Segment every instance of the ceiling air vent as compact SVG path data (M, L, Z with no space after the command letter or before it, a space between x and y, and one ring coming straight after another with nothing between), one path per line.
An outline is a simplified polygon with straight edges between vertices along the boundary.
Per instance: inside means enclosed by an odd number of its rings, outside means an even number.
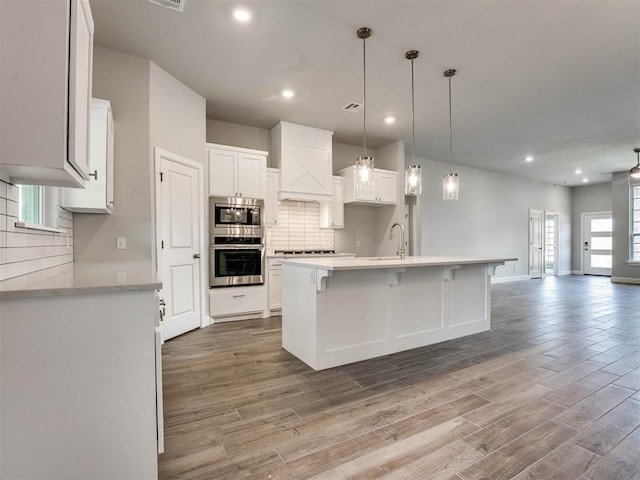
M355 102L349 102L349 103L342 107L342 110L353 113L356 113L361 111L363 107L362 104Z
M185 0L149 0L149 2L153 4L162 6L174 11L183 12Z

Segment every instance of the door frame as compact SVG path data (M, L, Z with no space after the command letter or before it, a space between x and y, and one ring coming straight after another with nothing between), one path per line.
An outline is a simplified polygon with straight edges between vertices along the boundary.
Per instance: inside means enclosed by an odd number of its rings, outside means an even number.
M560 220L560 216L559 212L555 211L548 211L544 210L544 229L545 227L543 238L543 257L546 263L547 247L546 238L546 227L547 215L552 215L555 217L554 240L555 247L554 256L554 263L553 276L559 276L559 240ZM546 264L545 265L543 276L546 276Z
M527 251L528 263L528 275L530 279L544 278L545 271L544 258L545 251L544 246L545 237L544 233L545 221L545 211L540 209L529 208L528 213L528 247ZM540 270L540 276L532 277L531 258L531 247L532 243L531 228L532 215L534 212L539 213L541 218L541 224L540 229L541 233L540 252L541 261Z
M201 317L200 322L200 328L210 325L206 292L206 273L208 262L208 248L205 248L205 244L206 232L204 204L205 193L204 186L204 165L190 159L154 146L154 156L155 160L154 179L155 213L154 211L155 227L155 252L156 268L158 272L162 272L162 251L161 247L162 227L162 219L160 215L161 210L160 181L161 163L162 159L168 160L185 166L197 170L198 178L198 190L197 194L199 215L198 220L199 233L198 246L201 253L200 278L200 289L199 296ZM164 329L162 329L163 333L163 343L164 341Z
M585 238L584 223L584 219L586 215L609 215L613 218L612 211L598 211L594 212L582 212L580 219L580 242L579 246L580 256L580 270L578 274L585 275L584 270L584 244Z

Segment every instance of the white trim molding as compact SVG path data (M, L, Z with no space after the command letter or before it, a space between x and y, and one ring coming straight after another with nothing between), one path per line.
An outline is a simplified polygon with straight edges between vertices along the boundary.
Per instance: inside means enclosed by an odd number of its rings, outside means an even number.
M494 284L512 282L518 281L529 280L530 279L529 275L520 275L522 276L500 277L496 277L492 276L491 279L491 283Z
M631 284L640 285L640 278L617 277L611 277L611 282L614 283L620 283Z

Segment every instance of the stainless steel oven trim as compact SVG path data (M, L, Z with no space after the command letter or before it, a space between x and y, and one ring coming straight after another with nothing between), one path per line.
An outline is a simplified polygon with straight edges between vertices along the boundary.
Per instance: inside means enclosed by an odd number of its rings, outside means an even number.
M264 200L239 197L209 197L209 223L210 243L213 243L213 236L234 236L238 237L247 236L257 236L264 237ZM231 207L258 207L260 210L259 225L225 225L221 226L215 224L215 209L216 205L221 205Z

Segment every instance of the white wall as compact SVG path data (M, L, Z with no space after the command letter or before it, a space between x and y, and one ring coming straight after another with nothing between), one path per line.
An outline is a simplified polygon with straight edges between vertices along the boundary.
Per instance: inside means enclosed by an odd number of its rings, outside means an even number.
M572 204L572 270L574 273L581 272L582 268L581 260L583 253L581 242L581 231L582 227L581 222L583 213L598 212L612 212L612 184L609 182L599 184L575 187L571 188Z
M111 101L114 121L114 210L111 215L75 214L75 233L74 260L152 260L151 220L150 137L150 62L142 58L95 46L94 51L93 96ZM116 250L116 237L127 237L127 250Z
M211 119L206 119L206 142L252 149L266 151L270 152L271 146L271 137L270 130ZM271 155L268 158L268 166L272 166L271 159Z
M205 164L205 139L206 125L205 100L159 67L145 59L96 46L94 53L93 96L111 101L115 128L114 167L114 212L110 215L76 214L76 237L74 255L76 260L151 260L155 257L154 146ZM127 237L127 250L116 250L116 237Z
M455 165L454 169L460 176L460 196L458 201L448 202L442 200L442 178L449 170L449 164L416 158L416 163L422 166L423 189L421 199L421 255L452 255L517 257L519 261L510 263L497 269L496 277L528 277L528 212L530 208L558 212L560 225L559 232L559 272L566 275L571 269L571 193L569 188L532 181L519 177Z
M612 281L640 284L640 265L637 264L633 265L628 264L629 259L630 225L630 188L628 184L628 174L625 172L613 173L612 184L613 237L613 258Z

